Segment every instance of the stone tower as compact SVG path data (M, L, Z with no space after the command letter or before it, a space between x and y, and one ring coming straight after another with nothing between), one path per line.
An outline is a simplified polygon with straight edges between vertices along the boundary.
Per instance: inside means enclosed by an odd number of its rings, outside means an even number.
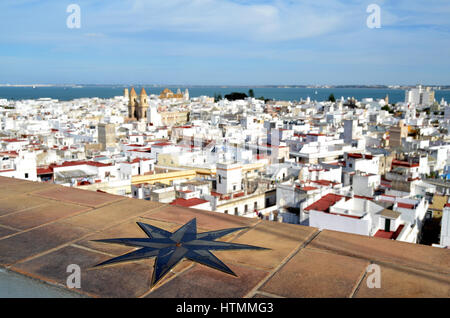
M115 147L116 145L116 140L115 125L113 124L109 124L99 123L98 126L98 141L100 145L101 143L101 148L103 151L110 147Z
M147 110L149 106L148 100L148 96L144 88L143 87L140 93L139 104L138 118L136 118L137 120L146 119L147 117Z
M139 121L139 120L148 118L147 117L147 110L149 107L148 96L144 88L143 87L140 93L139 98L138 97L134 88L131 88L131 91L129 95L129 103L128 107L129 113L129 118L132 119Z
M129 118L134 119L136 119L136 113L137 99L137 95L134 88L131 88L131 91L129 95L129 103L128 107L129 111Z

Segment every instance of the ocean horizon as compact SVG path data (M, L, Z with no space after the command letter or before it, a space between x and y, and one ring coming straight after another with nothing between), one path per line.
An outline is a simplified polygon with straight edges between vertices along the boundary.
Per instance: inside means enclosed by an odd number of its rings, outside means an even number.
M166 86L173 91L176 92L178 88L183 92L188 88L190 97L225 95L234 92L242 92L248 94L249 89L253 89L255 97L263 97L267 99L296 101L308 99L308 96L311 100L322 101L327 100L331 93L338 99L344 96L344 99L355 97L358 101L364 98L383 99L388 95L390 103L405 102L405 89L377 88L320 88L298 87L271 87L249 86L175 86L169 85L165 86L147 85L142 86L136 85L136 90L140 90L143 86L149 95L154 94L159 95ZM57 99L63 101L68 101L81 98L94 98L96 97L105 99L112 98L116 96L123 96L124 85L92 86L74 85L72 86L38 86L34 87L30 86L23 87L5 86L0 87L0 99L15 100L20 100L46 98ZM439 103L443 97L445 101L450 101L450 90L436 90L435 97Z

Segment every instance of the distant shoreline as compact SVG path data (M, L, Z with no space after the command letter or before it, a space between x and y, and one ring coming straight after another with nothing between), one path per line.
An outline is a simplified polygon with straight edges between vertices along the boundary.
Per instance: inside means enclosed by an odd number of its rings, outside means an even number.
M173 84L0 84L0 87L15 87L19 88L32 87L74 87L78 88L83 87L130 87L134 86L139 87L153 87L157 88L161 87L165 88L166 87L209 88L280 88L278 89L287 88L297 88L320 89L331 89L335 88L340 89L394 89L403 90L417 87L414 85L191 85L181 84L177 85ZM436 90L450 90L450 85L428 85L424 84L423 87L430 87Z

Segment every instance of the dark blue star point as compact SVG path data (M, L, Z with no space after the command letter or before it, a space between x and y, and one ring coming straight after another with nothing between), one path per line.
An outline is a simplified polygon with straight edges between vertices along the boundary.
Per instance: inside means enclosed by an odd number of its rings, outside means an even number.
M156 257L151 285L154 286L174 267L184 258L210 267L231 275L237 276L234 272L211 252L211 250L267 250L267 248L227 242L217 241L215 240L232 233L241 230L246 229L246 227L234 228L201 233L197 233L197 225L195 217L173 233L145 223L137 222L138 226L145 232L148 238L125 238L94 240L98 242L125 245L140 248L129 253L111 259L96 265L95 267L109 265L122 262L133 261Z

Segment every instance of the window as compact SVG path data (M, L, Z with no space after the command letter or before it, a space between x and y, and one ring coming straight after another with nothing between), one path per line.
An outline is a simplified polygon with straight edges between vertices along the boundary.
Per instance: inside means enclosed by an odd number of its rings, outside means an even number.
M225 210L224 213L227 214L228 214L228 210Z
M234 210L234 214L237 215L238 215L238 210L237 206Z
M386 218L385 221L385 230L386 232L390 232L391 222L391 220Z
M257 202L254 202L254 209L258 209L256 208L258 207Z
M29 174L27 173L25 173L25 178L28 179L29 178Z
M246 204L244 210L246 214L248 211L248 205Z
M219 176L219 182L221 185L222 182L222 178L220 174Z
M236 185L233 186L233 191L236 191Z

